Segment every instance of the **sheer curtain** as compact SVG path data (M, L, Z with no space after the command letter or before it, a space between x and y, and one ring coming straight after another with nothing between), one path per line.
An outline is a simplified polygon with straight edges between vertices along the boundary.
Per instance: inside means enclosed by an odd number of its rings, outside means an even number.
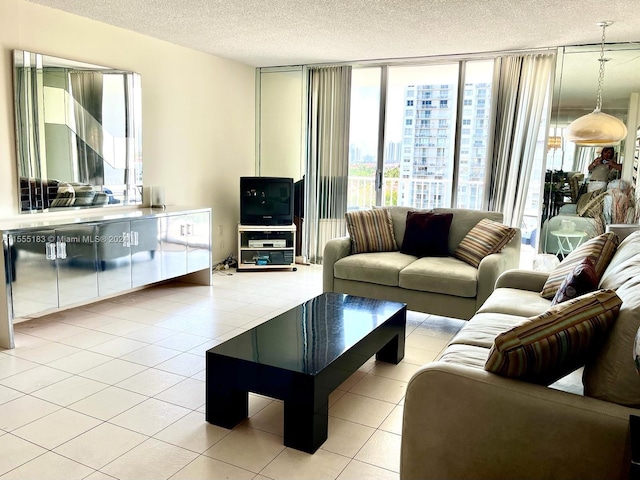
M311 263L321 263L325 244L329 239L345 235L346 229L344 217L347 208L348 142L350 111L351 77L351 66L309 67L307 160L305 182L305 195L306 205L304 229L303 250Z
M102 126L103 76L101 72L87 71L71 71L69 75L74 106L76 142L78 162L78 177L74 180L95 185L104 185L103 137Z
M529 185L540 126L546 102L550 94L556 54L527 54L518 56L507 56L499 58L499 76L496 100L496 115L493 144L493 154L490 167L489 188L485 207L489 210L503 212L505 224L519 228L523 219L527 190Z

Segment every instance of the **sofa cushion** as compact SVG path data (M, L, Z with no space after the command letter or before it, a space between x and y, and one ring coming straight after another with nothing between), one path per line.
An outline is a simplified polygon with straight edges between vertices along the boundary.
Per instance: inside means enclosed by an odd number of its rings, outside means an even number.
M465 324L451 341L449 345L474 345L477 347L491 348L496 337L527 318L516 315L510 315L503 313L477 313L470 321Z
M416 257L403 254L399 252L375 252L371 253L350 255L339 260L334 265L334 276L339 279L357 281L377 284L389 286L399 286L399 272L416 260Z
M443 352L438 359L438 361L463 365L480 369L483 369L488 357L490 350L487 348L471 345L461 344L455 344L447 347Z
M495 337L527 319L521 316L496 313L478 313L468 322L463 327L450 342L450 344L461 344L479 346L489 349L494 344Z
M477 288L477 269L453 257L424 257L414 261L401 270L399 274L399 286L406 289L436 293L441 293L455 296L472 298L476 296Z
M543 287L541 294L544 298L552 299L565 279L584 258L589 258L593 263L599 279L601 278L614 254L618 245L618 237L613 233L605 233L589 240L577 248L572 252L550 273L548 278Z
M558 290L551 303L552 306L577 297L586 293L593 291L598 288L599 279L593 263L589 258L584 258L564 280Z
M525 317L529 317L537 315L546 311L551 305L551 301L540 296L541 295L537 292L512 288L496 288L480 308L477 313L502 313Z
M608 265L600 280L598 288L609 289L617 289L632 278L634 274L633 269L629 267L633 265L633 260L640 258L640 230L631 234L622 241Z
M373 209L345 213L347 228L351 241L352 248L351 253L382 252L393 251L397 249L391 217L388 209Z
M608 275L600 284L616 287L616 292L623 302L618 318L601 350L595 358L586 365L583 378L585 389L585 395L612 402L636 408L640 407L640 377L636 370L632 353L636 333L640 327L640 256L629 257L624 263L616 263ZM635 244L625 244L629 237L623 242L612 262L617 259L619 252L626 256L628 247L637 252L637 244L640 239L637 235Z
M440 257L449 255L448 250L448 238L453 214L438 214L430 212L423 212L411 211L407 213L406 224L406 228L401 249L402 253L419 257L434 256Z
M477 268L483 258L490 254L500 252L515 235L517 230L500 223L485 218L479 221L469 232L463 239L455 251L454 256L464 261Z
M412 211L423 212L430 212L433 210L423 209L418 209L410 207L396 206L391 207L383 207L388 210L392 219L393 230L397 245L397 249L400 250L404 238L406 226L406 220L408 212Z
M622 301L613 290L598 290L554 306L544 313L526 320L496 337L485 366L485 370L501 375L547 385L583 365L597 350L605 340L607 331L615 321Z
M452 257L461 242L469 232L480 220L484 218L498 222L502 222L503 218L502 213L467 209L437 208L432 210L435 213L453 213L454 217L452 223L449 233L449 252Z

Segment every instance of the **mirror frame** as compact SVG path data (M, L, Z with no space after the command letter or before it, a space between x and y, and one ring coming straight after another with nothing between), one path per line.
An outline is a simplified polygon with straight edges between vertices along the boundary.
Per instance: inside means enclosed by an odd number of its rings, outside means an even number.
M138 73L21 50L13 50L14 76L14 100L19 213L37 213L92 208L135 205L142 203L142 138L141 77ZM108 102L109 88L103 85L108 77L104 75L95 76L96 72L123 76L121 85L117 78L118 101ZM106 111L105 122L117 123L119 134L114 134L91 114L91 108L82 104L92 101L100 119ZM73 98L74 84L79 92L86 87L85 97ZM84 78L91 83L90 76L96 79L93 85L80 84ZM62 85L49 85L54 76ZM80 167L79 157L84 158L85 164ZM100 101L95 102L96 90ZM57 173L61 178L50 178Z

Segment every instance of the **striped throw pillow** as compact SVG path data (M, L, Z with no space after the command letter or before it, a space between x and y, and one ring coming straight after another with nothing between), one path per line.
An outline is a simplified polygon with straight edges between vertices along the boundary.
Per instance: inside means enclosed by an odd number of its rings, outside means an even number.
M345 215L348 233L351 239L351 254L359 253L392 251L397 250L397 246L394 236L392 221L389 210L385 208L377 208L377 209L348 212Z
M614 254L618 245L618 236L614 233L608 232L591 239L581 245L568 255L550 274L541 292L541 296L548 299L552 299L556 294L561 285L566 278L585 258L589 258L593 263L599 281Z
M622 301L613 290L598 290L554 306L542 314L528 319L496 337L485 365L485 370L504 376L546 385L550 384L586 363L590 356L594 355L606 338L606 333L616 320Z
M454 256L477 268L483 258L490 254L497 253L501 251L513 238L518 230L485 218L479 221L467 234L460 243L454 253Z

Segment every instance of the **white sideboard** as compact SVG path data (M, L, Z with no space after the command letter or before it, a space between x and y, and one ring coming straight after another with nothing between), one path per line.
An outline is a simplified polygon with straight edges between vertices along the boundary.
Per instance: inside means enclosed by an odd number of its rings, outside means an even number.
M14 348L13 323L15 318L26 318L99 300L157 282L179 277L193 283L211 285L211 209L168 206L166 209L138 208L118 211L102 210L98 213L81 211L72 217L25 217L0 223L3 245L1 256L4 294L0 293L0 348Z

